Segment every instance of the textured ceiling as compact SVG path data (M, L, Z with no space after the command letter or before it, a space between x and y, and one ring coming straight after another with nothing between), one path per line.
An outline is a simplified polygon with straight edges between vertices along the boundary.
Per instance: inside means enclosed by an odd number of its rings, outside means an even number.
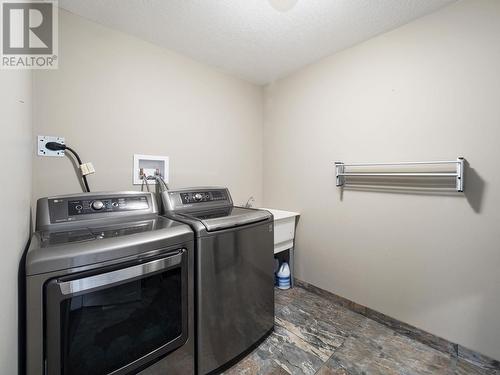
M456 0L83 0L59 0L60 7L102 24L136 36L206 63L255 83L264 84L284 76L304 66L345 48L397 27L449 4Z

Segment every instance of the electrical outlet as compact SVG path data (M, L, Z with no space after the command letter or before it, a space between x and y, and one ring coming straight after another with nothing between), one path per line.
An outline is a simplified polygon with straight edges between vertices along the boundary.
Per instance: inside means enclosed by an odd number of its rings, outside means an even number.
M57 142L63 144L65 144L65 138L63 137L49 136L38 136L37 140L37 144L38 156L64 157L65 153L65 151L64 150L60 150L54 151L48 149L44 146L49 142Z
M141 172L147 176L154 176L158 174L168 183L169 179L169 158L166 156L156 156L150 155L134 154L133 175L133 185L139 185L143 184ZM156 180L148 180L148 184L156 184Z

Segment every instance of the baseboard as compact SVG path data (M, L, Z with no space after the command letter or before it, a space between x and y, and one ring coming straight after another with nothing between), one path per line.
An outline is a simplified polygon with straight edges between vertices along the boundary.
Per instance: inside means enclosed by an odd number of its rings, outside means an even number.
M412 338L442 352L455 356L483 369L489 369L500 370L500 361L496 360L458 344L454 343L413 326L381 313L362 305L308 283L299 279L295 278L295 285L321 296L352 311L360 314L389 327L399 333Z

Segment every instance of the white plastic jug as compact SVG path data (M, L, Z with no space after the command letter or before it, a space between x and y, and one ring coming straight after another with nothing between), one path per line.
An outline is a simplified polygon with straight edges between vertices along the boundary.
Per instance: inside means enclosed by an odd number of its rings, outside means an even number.
M275 258L274 259L274 273L277 273L279 269L280 265L279 263L279 259Z
M291 276L290 269L288 263L284 262L283 262L279 269L277 273L278 283L278 288L281 289L289 289L291 285L291 281L290 274Z

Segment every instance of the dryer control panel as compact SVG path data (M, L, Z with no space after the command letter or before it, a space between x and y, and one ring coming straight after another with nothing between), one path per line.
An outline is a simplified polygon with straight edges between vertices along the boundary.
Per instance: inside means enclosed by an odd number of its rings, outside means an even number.
M147 199L144 195L139 197L113 197L105 199L87 199L83 200L79 199L67 201L68 215L72 216L76 215L91 214L102 212L114 212L135 210L142 209L147 209L149 206ZM55 202L48 202L54 206Z
M37 205L37 226L49 226L55 224L85 220L116 218L123 216L153 214L158 214L156 202L151 192L116 192L114 193L88 193L73 195L43 198L38 200Z

